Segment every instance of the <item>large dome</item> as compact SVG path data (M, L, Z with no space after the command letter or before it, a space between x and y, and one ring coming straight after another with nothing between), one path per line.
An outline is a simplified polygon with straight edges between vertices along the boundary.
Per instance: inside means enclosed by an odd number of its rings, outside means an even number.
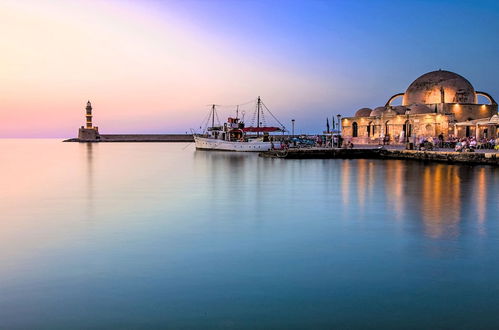
M406 106L414 104L427 104L446 103L476 103L476 96L474 88L467 79L455 73L449 71L439 70L424 74L411 83L404 95L402 104Z

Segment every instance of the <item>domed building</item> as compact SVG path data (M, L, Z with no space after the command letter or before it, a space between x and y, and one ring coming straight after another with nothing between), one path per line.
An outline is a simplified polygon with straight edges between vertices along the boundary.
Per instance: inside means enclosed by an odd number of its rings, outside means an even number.
M342 119L342 133L343 137L355 143L379 143L380 139L394 143L405 143L410 137L431 136L435 137L442 134L446 137L453 136L462 137L467 136L488 137L496 137L499 131L499 127L491 125L478 125L486 119L498 114L498 106L495 100L489 94L476 90L468 80L460 75L449 71L439 70L424 74L412 82L404 93L398 93L389 98L384 107L377 107L369 112L370 108L363 108L357 111L354 117L347 117ZM478 104L478 95L488 100L488 104ZM392 106L393 101L402 97L402 105Z
M475 90L469 81L463 77L450 71L438 70L423 75L410 84L403 96L402 105L407 106L418 104L432 104L455 103L460 103L475 104L477 100Z

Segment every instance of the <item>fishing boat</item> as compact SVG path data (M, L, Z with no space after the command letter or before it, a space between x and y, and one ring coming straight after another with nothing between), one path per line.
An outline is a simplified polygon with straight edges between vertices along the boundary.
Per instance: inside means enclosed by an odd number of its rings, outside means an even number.
M211 126L205 128L205 132L201 134L193 134L196 149L228 151L251 152L258 152L281 148L281 141L276 140L275 136L269 133L281 132L285 132L285 128L263 103L258 96L255 112L256 122L256 126L245 126L244 120L239 117L239 111L236 111L236 116L228 118L227 122L222 125L215 125L216 107L216 105L212 105L209 116L211 120ZM280 124L280 127L270 126L264 126L261 120L264 115L264 109Z

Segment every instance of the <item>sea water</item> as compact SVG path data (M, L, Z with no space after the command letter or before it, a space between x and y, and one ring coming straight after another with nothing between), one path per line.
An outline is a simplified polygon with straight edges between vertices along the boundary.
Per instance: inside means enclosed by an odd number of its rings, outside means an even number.
M63 143L58 140L0 140L0 329L133 328L470 328L499 326L499 169L494 167L453 165L391 160L291 160L259 158L257 154L197 151L188 143Z

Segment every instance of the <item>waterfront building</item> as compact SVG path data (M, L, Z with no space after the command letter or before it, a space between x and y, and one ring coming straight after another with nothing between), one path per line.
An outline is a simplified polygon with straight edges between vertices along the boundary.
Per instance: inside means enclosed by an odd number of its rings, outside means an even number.
M98 128L93 126L92 115L92 106L90 101L87 101L85 116L86 120L85 126L81 126L78 133L78 139L81 141L95 141L100 139Z
M477 91L467 79L450 71L439 70L424 74L411 83L404 93L398 93L389 98L385 105L373 109L369 108L358 109L353 117L346 117L342 119L342 134L345 139L361 144L378 143L383 140L393 143L405 143L412 137L435 137L441 134L446 138L453 136L458 137L476 136L478 138L496 137L499 132L499 124L495 124L493 117L497 119L498 105L492 96L485 92ZM402 98L402 104L397 106L391 105L397 98ZM488 104L479 104L479 95L488 100Z

